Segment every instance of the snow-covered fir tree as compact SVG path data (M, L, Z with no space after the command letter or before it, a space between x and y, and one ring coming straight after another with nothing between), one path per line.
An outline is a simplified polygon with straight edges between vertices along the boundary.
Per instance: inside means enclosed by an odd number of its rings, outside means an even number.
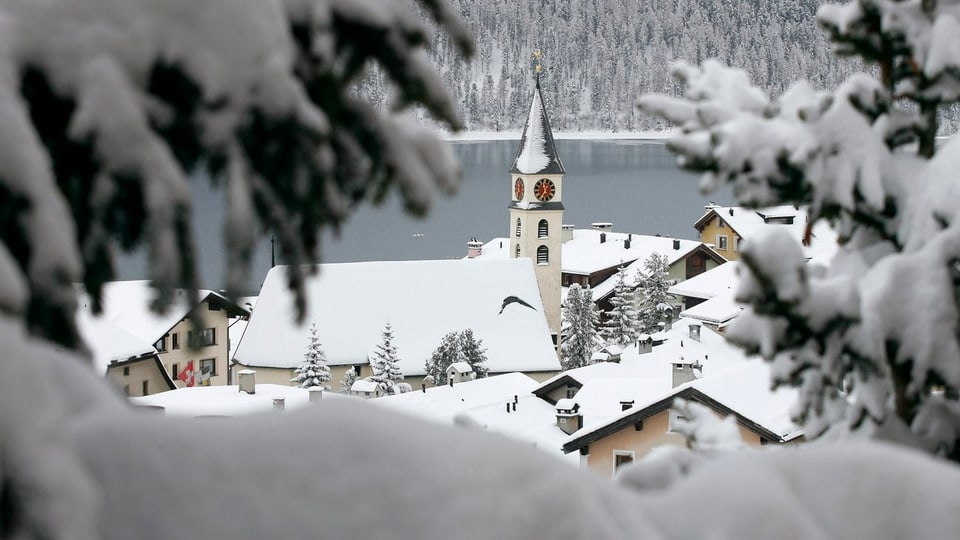
M657 253L653 253L644 261L642 269L638 269L635 280L637 284L637 296L639 303L637 310L638 326L641 332L650 333L656 332L660 323L664 321L666 317L672 316L672 307L671 303L675 298L667 292L673 283L669 278L669 266L667 256Z
M400 360L397 349L393 342L393 332L391 324L387 322L382 333L381 341L377 346L376 350L371 354L370 363L372 374L368 379L377 383L385 394L393 394L396 384L403 381L403 375L399 367Z
M603 323L600 336L608 343L612 343L623 346L633 342L640 333L638 327L635 289L626 282L625 266L621 266L618 271L616 284L610 300L612 308L606 315L606 319Z
M563 318L564 336L561 345L561 363L563 370L572 369L588 365L591 357L597 346L597 325L599 321L599 315L592 298L592 291L589 287L585 289L575 282L569 288L563 308Z
M358 379L358 377L354 369L347 369L345 372L343 377L340 382L340 387L339 392L345 394L350 394L351 389L353 385Z
M460 342L460 351L463 358L472 368L478 378L486 377L488 373L488 369L486 365L486 350L482 346L482 340L475 339L472 329L469 328L462 331L459 336Z
M318 387L329 389L328 383L331 378L330 370L318 336L316 324L311 324L309 340L303 362L295 369L295 377L290 380L297 383L299 387L304 388Z
M482 340L475 339L471 328L459 332L455 331L450 332L443 337L439 346L433 352L425 365L425 373L431 377L436 385L447 384L447 369L453 364L460 362L465 362L471 365L478 378L486 376L488 370L485 364L486 360L485 351L482 347Z
M680 61L672 69L686 88L686 99L645 95L640 106L673 122L681 131L670 143L688 169L705 172L701 185L714 188L728 182L744 205L767 206L786 204L807 206L811 223L824 219L834 226L842 242L828 266L807 263L798 242L779 229L749 242L740 256L743 271L736 297L748 306L729 329L727 337L772 361L774 384L795 386L799 391L798 417L808 437L853 432L894 438L960 459L960 350L958 284L960 280L960 192L957 188L957 172L960 168L960 138L941 143L936 140L942 112L960 99L960 19L955 2L931 0L910 2L855 0L848 3L823 5L817 15L840 54L855 56L874 67L872 74L854 74L833 91L819 91L803 80L775 99L751 84L746 73L709 60L699 68Z

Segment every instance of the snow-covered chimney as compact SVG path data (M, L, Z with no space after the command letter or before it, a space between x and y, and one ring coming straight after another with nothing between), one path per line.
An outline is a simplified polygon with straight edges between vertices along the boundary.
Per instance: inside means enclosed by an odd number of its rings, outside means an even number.
M580 411L580 406L574 399L566 398L558 401L556 405L556 410L557 426L565 433L570 435L582 428L583 421L583 417Z
M479 241L475 236L467 243L467 258L471 259L480 256L482 252L483 243Z
M600 242L602 244L606 242L606 233L601 232L599 236Z
M680 244L681 244L679 239L674 239L673 242L673 249L675 250L679 250L680 248Z
M647 334L641 334L638 338L637 344L638 350L638 354L647 354L652 352L653 346L653 340L651 336Z
M255 394L255 371L253 370L246 369L238 372L239 379L238 383L239 387L239 391L248 393L249 394Z
M285 398L281 397L279 398L274 398L273 401L273 407L275 410L279 410L281 411L285 409Z
M689 337L695 341L700 342L700 336L701 326L698 324L689 324Z
M323 396L323 388L319 387L312 387L308 389L309 394L309 402L313 403L314 402L318 402L322 400Z
M730 216L734 216L734 208L729 208L729 210L728 211Z
M695 378L693 370L693 365L690 363L685 361L681 356L680 361L671 363L672 369L672 387L674 388L694 380Z
M630 249L631 247L632 240L631 236L633 235L628 235L627 239L625 239L624 244L624 248L626 249Z
M561 227L561 242L565 243L573 239L574 233L574 225L570 224L563 224Z

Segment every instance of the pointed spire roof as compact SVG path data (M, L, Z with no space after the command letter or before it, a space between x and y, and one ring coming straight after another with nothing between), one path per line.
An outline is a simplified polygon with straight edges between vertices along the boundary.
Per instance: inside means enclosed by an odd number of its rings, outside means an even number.
M517 174L565 174L565 170L557 152L548 117L542 97L538 72L536 82L534 94L516 158L510 172Z

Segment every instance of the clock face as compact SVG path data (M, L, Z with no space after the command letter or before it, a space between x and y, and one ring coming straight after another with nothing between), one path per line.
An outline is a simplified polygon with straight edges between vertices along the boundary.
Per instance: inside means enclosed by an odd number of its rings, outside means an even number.
M534 193L537 199L541 201L549 201L554 197L556 190L554 183L548 179L546 178L538 180L534 187Z
M515 194L515 199L519 201L523 199L524 193L524 184L522 179L518 178L515 182L514 188Z

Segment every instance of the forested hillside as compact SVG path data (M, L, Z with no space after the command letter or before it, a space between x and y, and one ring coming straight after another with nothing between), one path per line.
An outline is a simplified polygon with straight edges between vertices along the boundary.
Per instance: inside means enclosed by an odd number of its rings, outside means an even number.
M476 38L478 54L468 63L458 56L445 34L438 37L432 54L449 88L459 102L468 130L521 130L530 96L533 75L531 53L538 48L543 52L543 90L557 131L599 130L608 131L651 130L662 126L662 121L638 112L634 106L637 96L649 92L678 94L678 88L669 73L669 61L682 58L697 64L710 56L747 70L754 82L776 96L793 82L806 77L819 89L831 87L856 68L851 60L837 60L815 18L819 0L452 0ZM384 99L382 76L374 75L363 86L363 92L377 102Z

